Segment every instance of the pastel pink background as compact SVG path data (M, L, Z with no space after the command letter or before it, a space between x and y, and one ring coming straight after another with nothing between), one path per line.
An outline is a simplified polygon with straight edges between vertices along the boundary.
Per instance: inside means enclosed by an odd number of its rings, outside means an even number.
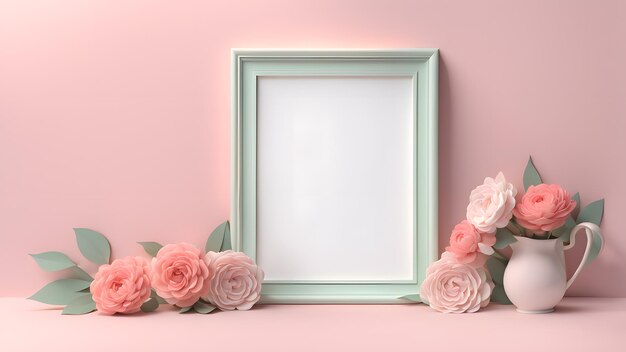
M626 296L626 234L622 226L626 209L626 156L625 121L626 3L622 1L366 1L362 0L270 1L63 1L1 0L0 5L0 277L0 296L23 296L31 294L54 275L40 271L26 254L57 249L84 263L76 249L72 227L89 227L105 233L112 242L115 257L142 253L136 241L170 242L184 240L201 245L211 229L229 216L230 47L343 48L439 47L440 51L440 246L444 245L454 224L464 217L468 193L488 175L494 176L500 169L521 188L521 176L528 154L532 154L544 179L582 193L584 204L604 196L607 202L603 227L607 245L600 258L585 270L571 289L569 295ZM567 255L572 268L583 250Z

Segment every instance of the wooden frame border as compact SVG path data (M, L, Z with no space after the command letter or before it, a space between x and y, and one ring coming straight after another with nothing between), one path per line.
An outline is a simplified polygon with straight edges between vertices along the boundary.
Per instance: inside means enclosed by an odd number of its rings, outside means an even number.
M401 296L418 293L420 284L424 279L426 267L437 258L437 219L438 193L437 157L438 69L438 49L349 49L312 50L261 49L232 49L232 127L231 150L231 232L233 249L247 253L254 259L256 255L256 201L254 184L251 192L242 193L243 180L256 180L252 173L256 174L256 156L243 158L243 148L256 148L256 125L249 127L244 135L242 125L244 115L256 117L256 106L248 106L242 97L248 89L246 96L256 93L256 75L315 75L322 71L338 75L352 74L356 75L413 74L417 93L414 114L416 130L415 139L416 156L415 165L415 244L414 261L417 274L416 281L409 283L355 283L351 282L337 283L266 283L263 287L261 303L408 303ZM246 70L257 70L253 74L246 76ZM256 68L251 67L256 63L266 63ZM346 62L350 62L350 70L346 71ZM293 64L307 62L304 67Z

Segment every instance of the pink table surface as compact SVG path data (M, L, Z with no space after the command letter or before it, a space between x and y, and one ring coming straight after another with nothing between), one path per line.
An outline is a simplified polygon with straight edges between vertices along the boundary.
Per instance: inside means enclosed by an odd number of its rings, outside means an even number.
M216 312L206 316L195 314L178 314L164 306L154 313L112 317L100 315L96 313L82 316L61 316L58 309L20 298L0 298L0 351L7 351L215 351L501 351L590 351L596 349L622 352L626 319L626 298L566 298L554 313L541 315L518 314L511 306L492 305L475 314L450 315L437 313L422 305L265 305L243 312Z

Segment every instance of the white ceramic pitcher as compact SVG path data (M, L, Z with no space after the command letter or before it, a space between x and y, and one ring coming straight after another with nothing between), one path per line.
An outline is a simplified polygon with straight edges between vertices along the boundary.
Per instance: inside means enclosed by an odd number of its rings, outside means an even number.
M507 296L516 307L518 312L527 313L545 313L552 312L554 308L562 299L565 293L579 274L590 253L592 242L592 231L600 229L594 223L582 223L575 226L571 231L570 244L564 246L562 240L558 239L542 240L516 236L517 241L511 244L513 253L504 272L503 285ZM567 281L564 255L564 251L573 247L575 243L575 237L580 229L585 229L587 237L587 246L580 264L570 279Z

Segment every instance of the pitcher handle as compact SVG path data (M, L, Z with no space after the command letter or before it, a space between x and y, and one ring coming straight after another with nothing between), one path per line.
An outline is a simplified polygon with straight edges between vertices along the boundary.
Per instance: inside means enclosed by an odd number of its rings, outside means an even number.
M587 237L587 243L585 251L582 259L578 267L572 276L567 282L566 289L570 287L579 274L586 263L589 257L592 247L594 232L598 234L600 233L600 228L596 225L592 223L588 222L584 222L576 225L570 232L570 242L568 245L564 246L564 250L568 250L574 247L575 241L576 236L580 229L584 229Z

